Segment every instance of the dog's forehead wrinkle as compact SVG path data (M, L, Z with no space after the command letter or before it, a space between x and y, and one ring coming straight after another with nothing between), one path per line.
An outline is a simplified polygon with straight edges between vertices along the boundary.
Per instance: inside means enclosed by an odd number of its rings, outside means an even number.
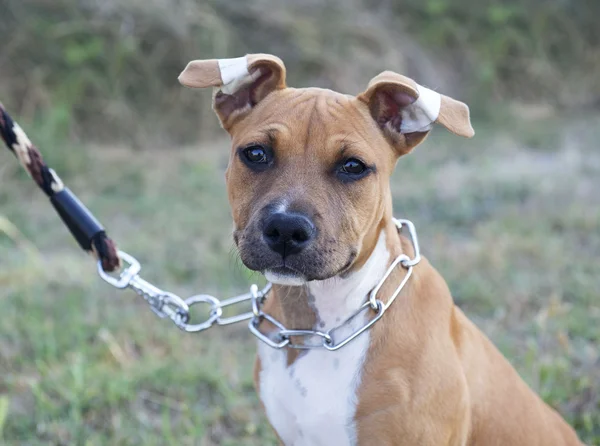
M317 98L313 102L312 106L308 112L309 115L307 121L305 133L306 135L304 144L304 148L305 154L308 153L311 141L312 135L311 130L315 124L315 120L319 118L317 103Z
M354 142L347 139L350 134L347 134L343 139L340 145L339 154L342 156L356 145Z
M267 128L260 131L260 133L264 135L270 145L274 145L275 143L277 134L281 131L276 128L277 127L273 127L271 128Z
M278 95L274 95L272 101L265 103L261 110L271 109L277 111L277 115L281 116L282 113L288 112L293 115L300 113L305 116L309 113L307 108L317 108L322 118L327 117L339 117L339 114L355 114L357 110L352 103L352 97L328 90L315 88L308 88L306 89L290 89L289 95L282 93Z

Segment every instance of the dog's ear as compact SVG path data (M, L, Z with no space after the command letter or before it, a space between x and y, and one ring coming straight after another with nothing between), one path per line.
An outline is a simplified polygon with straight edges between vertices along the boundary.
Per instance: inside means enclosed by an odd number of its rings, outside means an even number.
M366 91L359 95L358 99L366 103L372 116L400 155L410 152L417 145L423 141L431 129L434 123L440 124L454 134L469 138L473 136L474 132L470 122L468 105L419 85L411 79L393 72L387 71L380 74L371 80Z
M251 54L240 58L228 59L197 60L190 62L178 78L179 82L186 87L197 88L215 87L215 93L213 99L213 107L225 129L229 129L236 119L242 117L269 94L273 91L285 88L286 71L283 62L276 56L265 54Z

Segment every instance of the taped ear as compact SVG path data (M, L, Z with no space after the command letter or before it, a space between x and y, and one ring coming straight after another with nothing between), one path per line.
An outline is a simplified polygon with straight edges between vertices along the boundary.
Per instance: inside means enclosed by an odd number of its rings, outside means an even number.
M471 125L468 105L419 85L412 79L390 71L385 71L371 80L366 91L359 95L358 99L367 104L372 116L400 154L408 153L417 145L423 141L435 123L442 125L451 132L457 135L469 138L475 134Z
M286 71L283 62L276 56L265 54L251 54L240 58L226 59L196 60L189 63L180 75L178 79L182 85L192 88L200 88L215 87L213 107L225 129L229 129L235 120L243 116L270 93L286 87L285 81Z

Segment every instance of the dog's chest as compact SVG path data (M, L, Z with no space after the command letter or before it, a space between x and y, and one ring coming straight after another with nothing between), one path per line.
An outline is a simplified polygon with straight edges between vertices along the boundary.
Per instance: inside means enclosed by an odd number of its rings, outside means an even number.
M360 382L361 371L369 341L368 332L362 335L340 350L333 352L322 350L310 350L303 353L288 368L286 351L275 350L263 344L259 345L259 354L262 369L260 375L260 396L270 422L286 445L303 446L342 446L355 444L356 434L353 418L356 410L357 400L356 392Z
M288 367L286 350L274 350L265 344L259 343L258 353L261 364L259 379L260 396L270 422L286 446L346 446L356 444L356 430L354 419L357 403L357 391L360 385L362 369L370 342L370 332L366 331L335 352L322 349L304 350ZM314 308L317 318L317 325L322 332L336 328L333 342L338 342L362 327L370 316L362 312L345 325L345 320L356 312L365 301L366 297L384 274L390 256L385 243L385 235L383 231L374 250L362 269L345 278L338 277L322 281L315 281L307 284L309 302Z

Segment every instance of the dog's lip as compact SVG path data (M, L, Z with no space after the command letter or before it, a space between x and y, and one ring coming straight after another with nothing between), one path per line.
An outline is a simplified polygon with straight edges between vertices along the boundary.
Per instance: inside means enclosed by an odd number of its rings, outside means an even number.
M338 271L337 275L339 275L343 276L348 273L348 272L351 268L353 265L354 261L357 257L357 252L353 250L350 254L348 259L345 265Z
M300 286L306 283L306 279L303 274L300 273L294 269L287 267L283 267L278 267L270 268L264 271L264 275L270 282L275 283L280 285L295 286Z
M274 267L266 268L265 270L279 275L286 276L301 276L302 274L298 271L290 267L286 266L276 266L278 267Z

